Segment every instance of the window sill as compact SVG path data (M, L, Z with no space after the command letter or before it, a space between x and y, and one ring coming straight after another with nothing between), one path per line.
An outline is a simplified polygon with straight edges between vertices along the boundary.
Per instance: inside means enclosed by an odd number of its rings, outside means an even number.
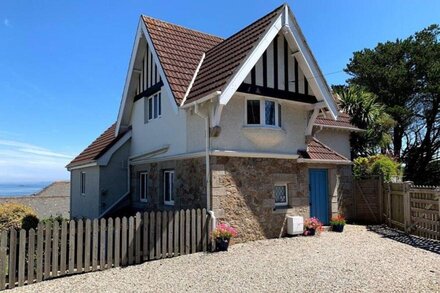
M268 125L259 125L245 124L247 125L243 125L243 129L253 129L270 130L279 131L283 131L285 130L281 127Z

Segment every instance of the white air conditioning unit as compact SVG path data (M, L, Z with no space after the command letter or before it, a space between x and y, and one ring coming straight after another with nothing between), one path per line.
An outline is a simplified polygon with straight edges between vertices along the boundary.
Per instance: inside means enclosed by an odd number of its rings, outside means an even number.
M298 235L303 233L304 229L304 221L303 217L299 216L287 216L287 234L290 235Z

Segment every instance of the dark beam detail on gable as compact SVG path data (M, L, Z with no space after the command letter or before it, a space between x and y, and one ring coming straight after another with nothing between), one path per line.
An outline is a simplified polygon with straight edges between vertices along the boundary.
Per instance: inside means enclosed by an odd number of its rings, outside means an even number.
M148 97L160 91L162 86L163 86L163 81L159 81L159 82L155 84L146 90L140 93L134 97L134 102L144 97Z
M304 91L307 96L308 94L308 81L306 77L304 75Z
M254 85L256 84L256 70L254 66L251 71L251 84Z
M275 89L242 83L237 91L239 92L252 94L282 99L287 100L300 102L312 104L316 103L317 101L316 97L314 96L298 93L289 92L289 91Z

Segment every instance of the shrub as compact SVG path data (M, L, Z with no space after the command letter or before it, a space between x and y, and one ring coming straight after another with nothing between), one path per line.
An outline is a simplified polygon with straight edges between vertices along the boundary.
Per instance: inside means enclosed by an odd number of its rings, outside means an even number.
M346 223L345 217L341 215L337 215L337 216L332 217L330 221L330 224L333 225L345 225Z
M384 155L373 155L375 156L364 157L360 157L354 160L354 167L353 172L355 177L358 178L367 177L373 175L378 175L383 177L386 182L390 181L393 176L400 176L401 172L399 163L392 158L388 156Z
M64 217L60 214L58 214L55 216L51 215L51 216L40 221L45 224L49 223L53 225L55 221L56 222L59 222L57 223L62 224L63 221L68 221L68 219L62 218Z
M19 228L25 229L36 228L38 224L38 219L36 214L34 210L30 207L22 204L16 203L4 203L0 205L0 231L10 229L10 228L21 229Z

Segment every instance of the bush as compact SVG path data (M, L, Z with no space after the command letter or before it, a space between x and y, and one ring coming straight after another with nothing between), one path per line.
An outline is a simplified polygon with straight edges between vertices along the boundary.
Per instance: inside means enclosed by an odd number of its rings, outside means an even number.
M34 210L30 207L22 204L16 203L4 203L0 205L0 231L6 230L11 228L20 229L25 229L36 228L38 224L38 219L36 214Z
M383 177L384 181L389 182L393 176L401 176L401 171L399 163L392 158L388 156L384 155L373 155L375 156L364 157L360 157L354 160L354 166L353 173L356 178L368 177L372 175L377 175Z
M51 216L40 221L45 224L49 223L53 225L55 221L56 222L59 222L57 223L62 224L63 221L68 221L68 219L63 218L61 214L57 214L56 216L51 215Z

